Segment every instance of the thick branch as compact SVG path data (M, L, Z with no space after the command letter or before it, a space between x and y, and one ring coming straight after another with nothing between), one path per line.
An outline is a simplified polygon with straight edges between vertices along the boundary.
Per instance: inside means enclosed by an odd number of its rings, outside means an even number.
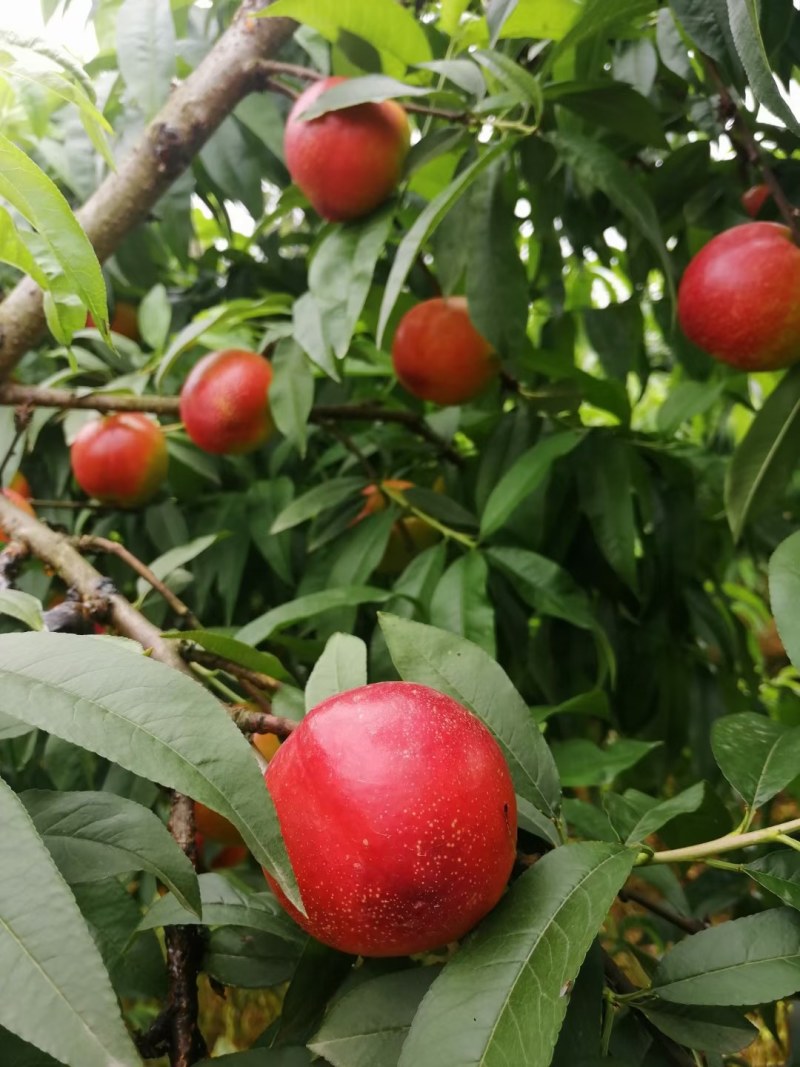
M296 727L298 723L285 717L277 716L264 712L256 712L244 706L236 706L229 709L234 721L244 733L270 733L285 739Z
M244 0L233 22L194 72L177 88L115 173L111 172L77 214L101 261L113 254L126 236L149 215L153 207L241 100L259 84L252 62L275 53L294 31L295 23L287 19L255 19L248 17L272 0ZM38 341L45 328L42 292L30 278L23 279L0 305L0 380L6 377L26 351Z
M198 647L186 646L181 651L185 659L198 663L212 670L222 670L233 676L249 682L261 689L270 692L276 692L282 684L276 679L263 673L251 670L221 656Z

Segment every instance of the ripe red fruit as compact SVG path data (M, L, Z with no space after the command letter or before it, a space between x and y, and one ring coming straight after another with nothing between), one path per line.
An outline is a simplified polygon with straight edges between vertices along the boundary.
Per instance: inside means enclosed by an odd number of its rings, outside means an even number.
M154 495L166 477L168 462L166 443L161 427L143 414L136 412L124 412L103 417L85 425L74 440L71 449L71 462L73 473L80 487L90 496L102 502L124 507L138 506Z
M308 917L300 916L265 870L266 877L284 908L315 938L345 952L367 956L397 956L430 950L463 936L499 901L515 858L516 812L514 789L502 752L487 728L456 701L427 687L402 681L364 686L327 699L310 712L280 748L264 772Z
M299 96L288 117L284 137L285 161L292 179L322 217L334 222L355 219L368 214L389 197L399 182L410 142L410 131L405 110L394 101L361 104L324 114L309 121L299 117L325 91L346 80L342 77L329 77L314 83Z
M769 186L765 183L761 183L750 188L743 193L740 199L743 208L750 217L756 218L764 204L771 194Z
M205 839L227 845L243 846L243 841L241 835L234 825L223 816L199 802L194 802L194 809L196 831Z
M3 495L15 506L29 515L35 516L34 509L26 498L19 492L12 488L6 488L2 490ZM4 530L0 526L0 548L7 542L8 537Z
M266 358L252 351L230 349L209 353L197 363L184 382L180 396L180 415L189 436L204 451L217 454L249 452L261 445L271 434L274 428L268 401L268 395L273 370Z
M690 262L681 281L678 294L678 315L681 326L689 339L717 359L745 371L763 371L784 368L800 359L800 248L794 244L788 227L770 222L755 222L737 226L714 237Z
M469 401L482 392L499 371L499 364L492 346L476 329L469 318L467 302L464 297L433 298L418 304L402 317L395 333L392 349L392 357L396 374L403 387L414 396L443 405L459 404Z

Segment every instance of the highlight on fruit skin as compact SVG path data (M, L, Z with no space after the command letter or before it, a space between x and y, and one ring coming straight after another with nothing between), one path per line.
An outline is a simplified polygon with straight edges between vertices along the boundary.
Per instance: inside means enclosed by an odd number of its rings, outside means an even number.
M712 238L690 262L681 280L678 292L678 317L681 326L688 339L718 360L744 371L764 371L782 369L800 360L800 252L788 227L772 222L751 222L734 227Z
M269 405L269 390L272 378L272 366L264 356L250 350L226 349L210 353L199 360L186 378L180 393L180 415L190 439L204 451L214 454L243 454L259 448L275 431Z
M328 77L313 83L298 97L288 116L284 138L285 162L293 181L307 197L318 214L330 221L347 221L365 216L387 200L399 183L410 144L410 128L405 110L397 102L364 103L330 112L309 120L300 117L322 93L348 80L342 77Z
M164 433L158 423L139 412L123 412L105 416L84 425L72 443L70 454L72 470L78 484L87 494L101 502L125 508L139 506L154 496L166 478L168 466L168 455Z
M495 739L478 718L451 698L428 687L406 682L387 682L364 686L329 698L311 710L281 746L264 775L275 805L285 843L307 915L301 916L266 869L264 873L283 908L315 938L342 951L363 956L399 956L432 950L464 936L493 908L503 894L516 856L516 797L507 764Z
M3 496L12 504L27 514L35 517L35 511L28 499L17 490L13 488L9 487L2 490ZM2 547L9 539L5 531L0 526L0 547Z
M416 305L401 318L395 333L392 346L392 360L397 378L406 390L416 397L442 405L451 405L465 403L477 397L499 373L500 363L492 346L477 330L470 319L466 299L462 296L433 298Z

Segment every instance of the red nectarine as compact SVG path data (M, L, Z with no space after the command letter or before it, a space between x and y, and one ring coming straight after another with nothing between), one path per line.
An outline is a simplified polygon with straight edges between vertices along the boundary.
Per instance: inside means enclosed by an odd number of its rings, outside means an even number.
M154 495L166 477L168 462L167 448L163 432L158 423L137 412L125 412L107 416L84 425L71 446L71 466L77 482L86 493L102 502L124 507L133 507L142 504Z
M284 143L286 164L292 179L323 218L334 221L355 219L368 214L389 197L399 181L410 142L410 132L405 110L394 101L361 104L329 112L308 121L301 116L323 92L346 80L342 77L329 77L314 83L301 94L293 106L286 124Z
M358 688L327 699L311 711L281 746L265 773L307 916L301 916L265 870L266 877L286 910L314 937L345 952L369 956L393 956L427 951L463 936L497 903L505 888L515 857L516 803L509 771L498 744L480 720L451 698L423 685L388 681Z
M191 439L204 451L217 454L230 453L239 454L251 451L263 443L275 429L269 408L268 395L273 370L267 359L253 351L230 349L209 353L196 364L184 382L180 396L180 416Z
M484 390L500 369L494 349L476 329L469 318L467 302L463 297L437 298L419 303L402 317L395 333L392 349L393 364L399 381L412 395L443 405L459 404L471 400Z
M754 222L735 227L713 237L690 262L681 280L678 295L678 317L684 332L690 340L717 359L745 371L763 371L784 368L800 359L800 251L787 227L771 222Z
M740 201L745 212L752 218L756 218L767 200L772 195L769 187L765 182L751 187L742 194Z

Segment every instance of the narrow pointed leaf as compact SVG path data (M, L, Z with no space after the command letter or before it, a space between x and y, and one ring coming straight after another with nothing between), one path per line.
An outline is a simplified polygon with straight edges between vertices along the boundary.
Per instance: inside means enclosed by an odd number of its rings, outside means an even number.
M139 1067L140 1060L124 1026L111 984L97 949L75 901L19 799L0 778L0 1024L70 1067Z
M196 681L146 656L137 655L106 640L72 635L35 633L0 637L0 711L94 752L139 775L201 801L233 822L256 858L277 876L297 903L300 897L284 846L274 808L248 744L221 705Z
M714 756L724 776L750 807L757 808L773 797L798 775L800 767L800 727L788 728L763 716L752 713L743 713L723 717L714 723L711 739Z
M653 990L660 998L677 1003L719 1005L748 1005L773 1001L790 996L800 988L800 914L790 908L778 908L759 914L729 921L686 938L667 953L657 967L653 981Z
M399 1067L440 1067L444 1064L479 1064L489 1067L520 1063L530 1067L548 1067L568 1003L564 986L573 981L615 897L632 869L634 853L614 846L594 842L562 846L547 855L515 882L502 902L463 945L431 987L415 1017L399 1061Z
M136 802L109 792L55 792L31 790L19 796L66 882L76 884L102 880L132 871L147 870L172 890L184 906L196 912L201 907L196 873L191 863L172 837L163 822L151 811Z
M350 634L336 633L329 639L323 652L310 674L305 691L306 711L310 710L329 697L367 684L367 647L361 639Z
M769 853L744 866L743 870L756 882L780 899L785 904L800 911L800 853L789 848Z
M756 100L767 108L787 126L796 136L800 136L800 122L789 104L780 93L771 70L759 24L759 8L755 0L726 0L731 33L739 56Z
M780 544L771 557L769 565L769 596L778 631L788 656L795 667L800 667L800 616L796 608L800 600L800 532L796 532Z
M677 795L653 807L637 821L627 838L627 844L641 841L651 834L659 830L673 819L680 815L696 811L703 803L705 796L705 783L701 782L690 787Z

